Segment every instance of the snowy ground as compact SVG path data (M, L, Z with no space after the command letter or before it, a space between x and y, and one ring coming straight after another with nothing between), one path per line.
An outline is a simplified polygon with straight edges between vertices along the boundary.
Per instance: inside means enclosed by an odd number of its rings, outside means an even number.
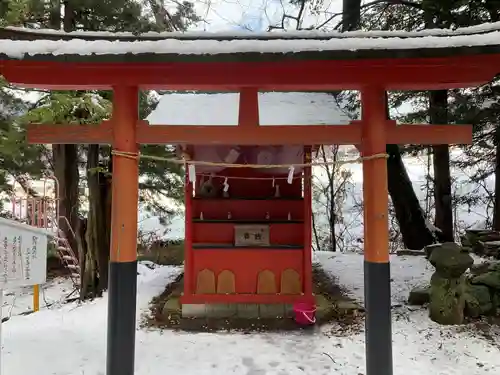
M431 276L434 271L434 267L423 257L419 256L401 256L391 255L391 276L393 280L391 285L392 301L392 306L399 306L405 303L408 297L410 290L416 286L428 284ZM314 261L318 263L332 276L338 279L339 283L346 288L351 297L358 301L362 302L364 290L363 287L363 256L356 253L346 253L314 252ZM481 263L482 259L474 254L471 254L475 263Z
M324 327L316 332L305 334L225 334L201 334L139 330L137 334L136 375L164 374L201 375L207 374L276 375L333 374L358 375L364 373L364 336L362 332L347 336L331 336L332 327ZM17 293L11 319L3 325L3 356L2 365L4 374L70 375L104 375L106 346L106 298L84 304L54 305L35 314L24 316L15 316L31 304L31 295ZM450 374L480 375L497 373L500 366L499 339L495 344L466 330L452 327L441 327L429 321L424 310L410 311L405 306L396 308L394 316L394 357L395 375ZM362 256L357 254L316 253L315 258L356 298L361 300L363 295ZM393 280L393 303L402 304L412 286L425 282L432 271L421 257L394 257L392 259ZM147 312L149 299L161 292L182 270L177 267L160 267L153 269L139 265L138 313ZM71 289L68 284L58 281L45 288L47 300L56 301ZM5 303L13 303L11 297ZM4 315L9 307L4 306ZM334 361L323 353L328 353Z
M26 287L13 290L9 290L4 292L2 311L2 317L9 317L31 312L33 308L32 287ZM52 280L40 288L40 308L43 309L60 307L66 298L68 296L72 293L74 289L70 280L62 278L59 278Z

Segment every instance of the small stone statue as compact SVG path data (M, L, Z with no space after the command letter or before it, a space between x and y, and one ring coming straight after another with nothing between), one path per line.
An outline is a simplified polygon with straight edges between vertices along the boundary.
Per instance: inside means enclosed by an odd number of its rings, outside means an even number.
M430 285L430 295L429 314L431 319L440 324L462 324L464 320L466 278L464 274L474 263L473 258L457 244L452 242L447 242L433 248L429 255L429 260L436 270L431 278Z
M213 184L213 181L212 174L207 181L203 182L200 189L200 196L203 197L207 198L214 197L216 196L217 192Z

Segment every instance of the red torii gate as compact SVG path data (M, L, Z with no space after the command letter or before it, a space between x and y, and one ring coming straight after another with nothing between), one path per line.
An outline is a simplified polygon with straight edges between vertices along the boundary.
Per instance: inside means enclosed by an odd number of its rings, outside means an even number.
M435 31L423 33L361 33L332 34L304 33L240 34L236 35L199 33L146 35L142 37L120 34L77 33L65 34L56 32L0 29L0 37L18 40L0 40L0 71L12 84L43 89L112 89L114 93L112 119L98 126L34 125L28 131L29 142L46 143L110 143L119 154L137 155L139 143L202 144L359 144L363 157L363 183L365 238L366 361L368 375L392 375L392 350L388 224L387 164L384 158L369 158L373 155L384 154L388 143L442 144L471 142L471 127L452 125L396 125L386 117L386 90L427 90L476 86L490 81L500 70L500 23L453 32ZM351 89L361 91L362 119L349 125L287 126L260 127L256 121L241 121L236 127L150 126L138 119L138 92L142 89L241 91L241 101L254 100L258 91L307 91ZM107 375L131 375L134 370L136 287L136 252L138 181L138 158L114 156L111 254L109 291ZM250 111L245 118L257 118Z

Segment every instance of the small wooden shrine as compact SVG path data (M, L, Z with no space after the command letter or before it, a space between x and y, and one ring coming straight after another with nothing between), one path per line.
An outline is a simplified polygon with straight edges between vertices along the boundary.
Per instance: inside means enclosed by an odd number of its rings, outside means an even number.
M186 249L183 304L183 314L187 312L185 304L215 303L276 304L292 303L298 298L312 298L311 285L311 221L304 218L310 218L311 206L310 185L304 183L311 169L299 170L288 178L288 171L272 170L274 182L267 170L248 168L227 168L219 169L197 167L196 178L186 184ZM236 152L235 162L243 164L249 159L265 151L258 147L249 147ZM297 147L292 151L299 151L295 163L300 164L309 151L307 147ZM193 157L197 160L203 160L198 147L194 147ZM276 150L275 156L280 157L281 153L289 151Z
M209 308L218 310L216 315L239 315L239 307L243 308L242 316L282 316L289 313L293 303L299 301L313 304L311 248L311 166L301 167L310 159L311 145L280 145L270 146L212 145L178 145L178 154L194 163L187 174L185 198L185 259L184 292L181 300L183 316L203 316ZM255 94L247 92L228 94L166 94L148 118L150 125L158 124L207 126L236 126L239 120L257 118L262 127L279 124L300 124L304 126L319 124L349 124L349 118L337 105L333 96L325 93L272 92ZM214 165L197 165L196 162L208 162ZM234 168L235 164L255 166ZM270 164L282 167L269 168ZM198 108L194 112L188 108Z

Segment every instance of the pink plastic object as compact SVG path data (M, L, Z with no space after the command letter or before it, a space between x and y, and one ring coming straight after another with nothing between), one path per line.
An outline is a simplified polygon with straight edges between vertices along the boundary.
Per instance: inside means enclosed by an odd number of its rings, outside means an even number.
M295 315L295 320L297 324L302 325L312 325L316 323L315 313L317 308L312 303L306 302L298 302L294 304L293 308Z

